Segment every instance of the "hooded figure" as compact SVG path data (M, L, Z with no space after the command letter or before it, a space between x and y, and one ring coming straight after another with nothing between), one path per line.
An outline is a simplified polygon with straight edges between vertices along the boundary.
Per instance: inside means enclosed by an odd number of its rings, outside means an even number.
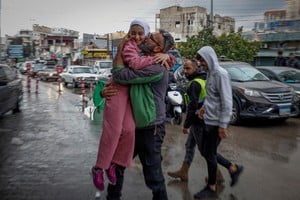
M205 123L210 125L217 126L224 128L228 126L232 112L232 93L231 82L228 74L226 70L219 65L218 59L214 49L209 46L204 46L196 53L206 62L207 66L201 66L207 71L206 90L207 95L204 104L205 111L204 118Z
M206 83L206 96L203 107L199 110L200 117L204 119L205 126L202 139L202 154L207 162L208 176L207 186L193 196L199 199L210 197L217 197L216 187L217 165L218 163L227 169L231 178L231 186L237 185L236 184L240 175L243 170L243 166L231 163L230 161L218 153L217 149L222 139L228 137L227 128L229 123L232 110L232 91L230 78L226 70L219 65L218 59L216 54L212 47L208 46L203 46L197 53L197 60L199 60L202 68L208 72Z
M148 36L150 32L150 28L149 24L145 21L140 19L135 19L130 23L130 27L132 27L134 25L138 25L142 27L143 27L145 36Z

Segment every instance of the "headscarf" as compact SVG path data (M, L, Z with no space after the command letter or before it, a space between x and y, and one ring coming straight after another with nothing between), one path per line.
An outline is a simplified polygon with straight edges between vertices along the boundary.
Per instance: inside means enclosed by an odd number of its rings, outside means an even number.
M145 21L140 19L134 19L130 24L130 28L134 25L138 25L142 27L143 27L145 35L147 36L150 32L150 28L149 24Z

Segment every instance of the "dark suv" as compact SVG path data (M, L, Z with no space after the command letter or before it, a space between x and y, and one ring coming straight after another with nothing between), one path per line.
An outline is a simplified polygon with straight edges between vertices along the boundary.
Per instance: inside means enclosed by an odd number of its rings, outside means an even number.
M233 107L232 111L231 124L238 124L242 119L251 118L274 119L281 121L283 121L293 116L297 116L299 111L297 105L298 98L293 88L280 82L271 80L254 67L247 63L241 62L225 61L220 63L221 66L228 71L231 79L233 92Z
M0 117L9 111L18 112L20 111L20 104L22 100L23 97L22 82L21 78L18 77L16 70L13 69L6 65L0 64Z

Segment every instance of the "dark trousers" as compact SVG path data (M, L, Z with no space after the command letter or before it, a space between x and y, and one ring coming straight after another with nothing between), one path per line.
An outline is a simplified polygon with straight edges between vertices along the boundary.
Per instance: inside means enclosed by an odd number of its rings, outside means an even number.
M134 157L138 156L142 164L143 168L144 179L147 186L149 188L152 190L153 200L168 200L164 177L163 174L161 164L162 159L161 152L161 147L165 134L165 128L164 124L160 124L152 127L141 129L136 129L135 142ZM124 168L117 167L117 185L108 185L108 191L107 200L120 200L122 187L124 178Z
M229 161L220 154L217 153L217 148L221 141L221 140L218 133L218 126L205 125L205 128L203 133L202 150L201 152L205 159L207 163L208 173L208 185L212 185L216 184L216 179L217 163L228 169L230 168L231 162Z

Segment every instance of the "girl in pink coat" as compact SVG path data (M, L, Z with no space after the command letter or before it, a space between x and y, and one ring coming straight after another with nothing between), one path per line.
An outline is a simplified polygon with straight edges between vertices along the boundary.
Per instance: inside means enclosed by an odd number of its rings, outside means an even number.
M103 128L100 140L96 164L92 169L93 180L95 187L101 191L104 191L104 170L105 170L107 177L111 184L116 184L116 176L115 172L116 164L128 168L131 164L133 155L135 139L135 125L129 94L129 85L121 85L114 82L112 78L108 81L115 86L117 90L117 95L112 96L110 100L105 102L103 117ZM127 40L123 49L122 55L126 66L135 69L139 69L160 62L164 63L168 61L173 65L174 59L167 54L159 54L155 56L139 56L140 50L138 45L142 43L145 38L150 32L150 28L148 24L142 20L135 19L131 22Z

